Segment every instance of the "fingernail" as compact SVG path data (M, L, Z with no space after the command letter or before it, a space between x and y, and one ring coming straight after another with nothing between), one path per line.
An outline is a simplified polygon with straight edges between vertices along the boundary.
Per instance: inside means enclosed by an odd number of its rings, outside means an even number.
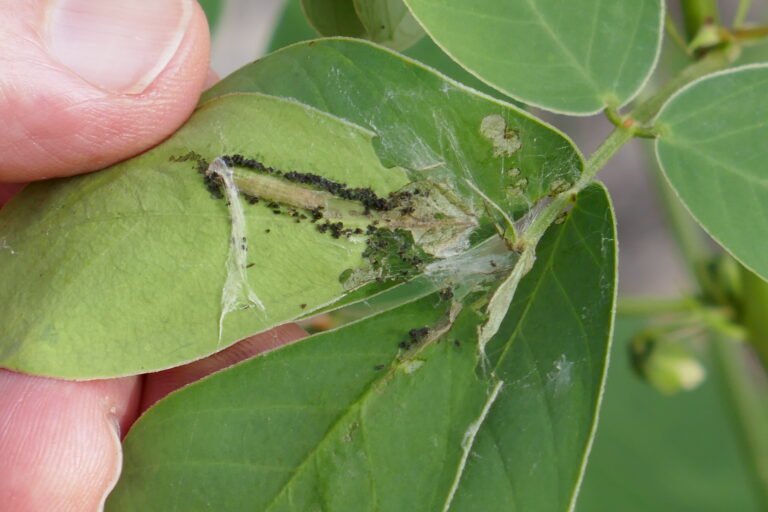
M121 93L138 94L145 90L163 71L179 48L193 11L191 0L53 0L50 4L47 20L47 42L50 55L89 83L105 90Z

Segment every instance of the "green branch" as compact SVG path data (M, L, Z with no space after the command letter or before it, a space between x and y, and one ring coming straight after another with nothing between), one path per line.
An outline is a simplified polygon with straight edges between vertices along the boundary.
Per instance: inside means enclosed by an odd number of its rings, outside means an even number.
M768 314L768 284L763 279L741 265L741 280L743 288L744 305L743 320L745 326L749 333L749 341L754 347L762 362L764 368L768 369Z
M724 396L727 405L731 410L731 416L744 456L751 468L752 482L763 510L768 510L768 408L766 404L765 397L768 392L768 385L765 381L765 373L749 359L749 354L745 350L746 345L733 343L729 340L717 337L714 342L715 361L725 383Z
M687 67L676 77L663 86L647 100L637 105L629 115L621 117L610 109L606 111L609 119L615 120L616 128L589 158L580 179L568 190L558 195L545 207L522 235L518 243L521 251L530 245L535 245L549 226L556 220L562 210L570 204L578 193L590 184L610 159L632 138L651 132L653 128L647 126L670 97L683 87L701 77L726 67L733 60L730 52L726 49L721 51L712 52L700 60Z
M653 118L664 103L678 90L694 80L726 65L730 61L724 52L712 52L710 55L686 68L682 73L645 102L638 105L631 114L623 117L611 109L606 112L609 118L616 120L616 128L589 158L579 179L571 188L554 196L546 206L538 213L525 231L520 233L512 248L521 256L502 286L497 291L492 300L496 310L507 310L517 284L528 272L535 257L536 247L546 231L561 215L564 210L575 201L578 194L591 183L608 162L628 141L637 136L643 136L653 132L653 128L645 125ZM489 322L484 328L484 335L487 340L493 336L498 326L493 322Z
M707 244L700 227L691 217L666 181L658 165L654 161L654 167L653 177L674 238L688 269L691 278L701 285L708 280L704 263L712 258L713 252Z
M706 56L690 65L674 78L666 83L650 98L635 107L631 115L638 123L649 123L656 115L669 98L682 88L694 81L707 75L726 68L735 58L732 48L727 47L721 50L710 52Z
M768 26L763 25L759 26L734 29L730 33L734 40L741 43L758 43L768 38Z
M580 179L568 190L554 197L548 205L541 211L522 235L518 243L521 250L526 250L536 245L550 225L555 221L563 210L575 200L577 194L593 181L596 176L605 165L634 135L632 130L624 127L617 127L589 158Z
M689 50L688 45L680 32L676 23L668 11L665 20L665 30L670 40L683 52L690 57L691 53Z
M740 0L737 11L735 15L733 20L732 25L737 28L742 26L746 20L751 6L752 4L752 0Z

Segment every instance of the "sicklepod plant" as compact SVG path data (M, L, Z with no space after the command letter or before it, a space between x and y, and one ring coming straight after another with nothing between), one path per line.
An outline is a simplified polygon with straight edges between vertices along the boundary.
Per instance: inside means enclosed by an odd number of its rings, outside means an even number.
M320 33L373 39L333 37L289 45L237 71L204 94L192 118L169 140L144 154L94 174L33 184L0 212L0 326L0 365L14 370L67 379L115 377L165 369L205 357L257 332L323 314L339 319L335 328L229 368L169 396L146 413L126 437L124 474L107 503L107 510L573 510L596 427L616 307L616 241L614 216L607 191L595 178L611 157L632 138L653 138L663 175L697 222L729 253L714 262L683 212L673 217L701 288L695 297L659 304L631 303L628 308L683 316L638 337L635 361L640 372L669 391L694 386L703 376L682 349L652 351L661 344L674 344L682 321L725 337L746 339L768 361L767 330L759 312L766 290L768 223L742 221L767 212L768 65L738 65L743 46L767 34L764 28L725 27L709 2L683 2L687 33L680 35L661 0L380 1L304 0L304 12ZM605 112L616 128L586 161L568 137L511 100L559 113L583 115ZM425 36L494 92L486 95L398 52ZM648 85L661 51L665 21L672 40L682 43L689 63L675 77L654 88ZM756 475L767 467L765 435L753 435ZM768 495L765 471L755 485ZM725 352L736 345L719 340Z

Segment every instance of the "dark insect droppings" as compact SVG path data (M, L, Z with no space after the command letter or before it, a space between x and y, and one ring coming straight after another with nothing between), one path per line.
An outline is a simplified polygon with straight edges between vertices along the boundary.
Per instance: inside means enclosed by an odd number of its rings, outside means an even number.
M309 210L310 215L313 223L323 218L322 207L319 207Z
M399 343L398 347L406 351L424 339L428 335L429 331L429 327L421 327L412 329L408 333L408 340L404 340Z
M266 173L271 174L275 171L254 159L250 159L238 154L233 155L226 155L221 157L228 166L246 168Z
M305 219L310 219L320 233L327 233L337 239L354 235L369 235L363 255L380 275L376 277L377 282L392 278L405 280L416 275L431 258L414 242L413 237L407 230L378 228L379 220L373 220L365 229L358 227L348 228L341 222L319 221L324 218L323 206L301 211L278 202L243 193L243 197L250 204L264 203L276 216L287 212L298 223ZM290 182L310 186L346 200L358 202L364 207L364 212L398 210L404 216L416 212L411 200L418 195L428 196L428 190L419 189L393 192L382 198L369 187L354 187L311 173L292 171L285 172L265 165L257 160L238 154L220 156L229 167L240 167L275 176ZM215 198L225 198L217 176L207 174L208 162L197 153L191 152L181 157L171 157L172 161L194 160L207 188Z
M406 230L398 228L394 230L386 228L377 228L370 224L366 232L369 236L362 256L368 260L375 271L382 272L385 278L395 277L405 280L418 274L426 263L432 261L431 257L427 254L414 242L412 234Z
M218 182L213 175L207 175L207 171L209 166L209 162L199 154L191 150L189 153L179 156L172 156L168 159L173 162L181 162L194 161L197 172L203 176L203 181L206 188L214 199L223 199L224 195Z
M389 211L404 205L414 194L407 191L390 193L387 197L380 197L369 187L350 187L346 184L335 181L313 173L293 171L284 172L265 165L257 160L251 158L247 158L240 154L226 155L221 157L228 166L245 168L266 174L278 176L290 182L306 185L325 191L343 199L359 202L363 205L366 212L375 211Z
M429 327L420 327L422 328L411 329L408 334L410 339L413 341L420 341L428 335L429 331Z

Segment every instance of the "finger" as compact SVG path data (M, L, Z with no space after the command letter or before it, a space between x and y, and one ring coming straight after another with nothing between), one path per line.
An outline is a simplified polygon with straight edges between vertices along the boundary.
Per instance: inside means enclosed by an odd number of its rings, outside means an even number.
M24 2L0 0L0 120L0 181L20 182L95 170L138 153L166 138L189 116L197 101L208 72L209 38L205 17L195 0L29 0Z
M118 478L121 465L120 432L125 432L137 413L140 390L140 377L84 382L68 382L24 375L0 370L0 502L4 511L72 510L85 511L100 510L106 497Z
M286 324L270 331L253 336L207 358L185 365L145 376L142 400L140 409L143 411L171 392L208 375L244 360L307 336L307 332L295 324Z
M204 89L207 89L211 87L217 83L220 79L218 75L213 69L209 69L206 79L204 83Z
M26 183L0 183L0 209L14 196L23 189ZM220 80L219 76L211 69L209 69L202 88L206 89L212 86Z
M2 208L9 200L23 189L26 183L0 183L0 208ZM204 83L203 88L206 89L212 86L220 80L219 76L211 69L209 69Z

